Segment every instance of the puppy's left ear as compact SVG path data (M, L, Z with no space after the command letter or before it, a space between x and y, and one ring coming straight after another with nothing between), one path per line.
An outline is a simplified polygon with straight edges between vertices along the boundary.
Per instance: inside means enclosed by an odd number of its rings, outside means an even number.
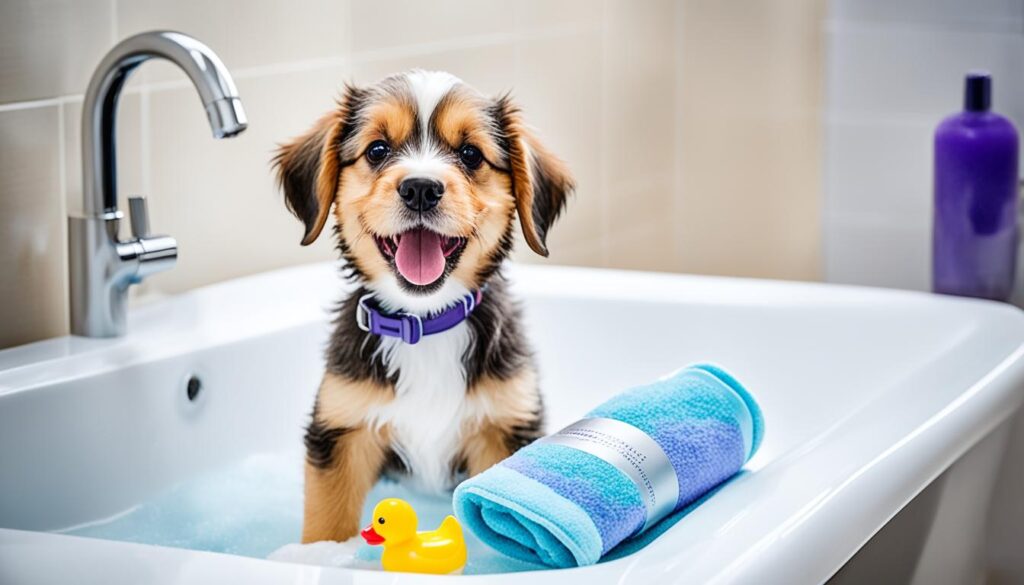
M546 246L547 233L564 208L568 197L575 188L574 181L564 162L544 147L523 121L520 110L506 94L495 101L495 111L509 156L514 194L519 218L526 241L532 250L543 257L550 255Z
M304 247L315 241L325 225L339 187L339 176L341 169L340 151L343 134L362 90L352 86L347 86L337 108L324 116L307 132L280 147L273 161L288 209L305 224L305 233L301 243Z

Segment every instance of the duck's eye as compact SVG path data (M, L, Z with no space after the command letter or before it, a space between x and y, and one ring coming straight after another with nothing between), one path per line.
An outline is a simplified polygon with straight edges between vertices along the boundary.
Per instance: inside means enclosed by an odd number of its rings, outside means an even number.
M382 140L377 140L370 144L366 151L366 159L372 164L378 164L384 161L391 152L391 148L388 143Z
M377 520L378 524L384 525L383 524L385 523L385 519L383 517L379 517Z
M472 145L467 144L461 147L459 151L460 159L465 166L470 169L475 169L479 167L483 161L483 155L479 149Z

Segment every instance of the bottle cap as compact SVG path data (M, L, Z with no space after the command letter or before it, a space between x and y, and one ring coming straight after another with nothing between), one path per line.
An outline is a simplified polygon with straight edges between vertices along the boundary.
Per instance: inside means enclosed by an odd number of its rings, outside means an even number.
M981 112L989 111L991 104L991 76L988 72L982 71L968 72L965 81L964 108L966 111Z

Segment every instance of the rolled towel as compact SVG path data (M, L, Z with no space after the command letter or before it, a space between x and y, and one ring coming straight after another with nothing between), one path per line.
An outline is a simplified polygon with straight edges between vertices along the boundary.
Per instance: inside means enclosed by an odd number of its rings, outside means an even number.
M714 488L737 473L758 448L763 432L763 417L755 400L738 381L715 365L692 365L658 382L628 390L590 411L582 420L549 437L540 440L457 487L452 498L456 515L480 540L509 557L553 567L585 566L630 552L668 528Z

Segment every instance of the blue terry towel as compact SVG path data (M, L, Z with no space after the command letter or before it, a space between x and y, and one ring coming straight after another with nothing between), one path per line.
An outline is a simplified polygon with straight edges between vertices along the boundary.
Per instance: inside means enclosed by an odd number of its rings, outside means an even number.
M585 425L594 423L593 419L611 419L631 425L653 440L664 454L650 457L653 444L635 450L628 446L616 452L648 461L661 460L673 475L660 475L662 492L676 496L673 478L678 485L678 498L662 498L660 515L669 514L661 520L651 514L654 489L644 479L658 474L640 464L632 477L622 458L595 455L571 441L567 444L547 437L525 448L486 471L461 483L453 493L456 516L484 543L513 558L554 567L582 566L629 554L672 525L724 481L732 477L757 450L763 433L763 418L755 400L736 379L716 366L694 364L663 380L626 391L586 414ZM601 432L588 435L603 440L603 445L625 445ZM643 442L628 433L635 445Z

